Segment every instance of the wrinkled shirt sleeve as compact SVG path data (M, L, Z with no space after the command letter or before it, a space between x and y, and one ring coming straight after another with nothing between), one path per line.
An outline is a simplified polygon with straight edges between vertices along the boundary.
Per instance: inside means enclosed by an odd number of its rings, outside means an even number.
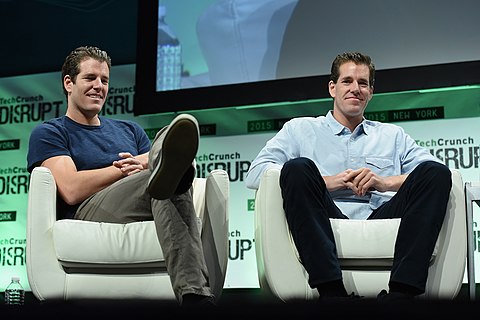
M291 122L287 122L273 138L271 138L261 150L249 167L245 181L247 188L254 189L258 189L261 177L267 168L275 167L281 169L284 163L293 158L298 156L297 142L295 137L290 133Z

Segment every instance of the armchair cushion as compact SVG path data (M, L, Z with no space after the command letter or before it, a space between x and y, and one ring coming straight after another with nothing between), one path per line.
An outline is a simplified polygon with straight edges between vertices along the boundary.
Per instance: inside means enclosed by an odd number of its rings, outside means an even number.
M127 267L133 265L152 264L163 265L164 257L158 241L144 241L144 239L156 239L156 232L154 224L150 221L136 222L125 224L121 224L73 220L60 220L55 223L53 227L53 240L57 258L62 265L68 267L72 267L76 264L85 266L89 265L97 267L120 267L122 266Z
M400 223L400 219L364 220L356 220L330 219L336 243L338 255L339 259L393 259L395 241L398 228Z

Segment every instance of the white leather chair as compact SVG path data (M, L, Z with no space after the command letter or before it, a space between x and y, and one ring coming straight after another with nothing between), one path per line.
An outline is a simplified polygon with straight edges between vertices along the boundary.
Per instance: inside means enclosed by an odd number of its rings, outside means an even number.
M56 185L50 170L44 167L36 167L31 174L28 198L26 267L30 286L35 297L39 300L108 299L152 299L175 300L170 280L166 270L163 254L158 241L153 221L138 222L123 224L102 223L69 219L57 220L56 204L57 194ZM229 177L224 170L214 170L205 178L194 178L193 193L194 205L198 215L202 241L210 277L210 285L217 299L222 295L228 259L229 185Z
M259 282L263 293L286 301L318 298L318 291L310 288L307 281L308 276L299 259L297 251L290 234L284 213L279 183L280 169L270 168L262 176L259 188L256 193L255 214L255 244ZM393 257L394 246L400 219L363 220L331 219L346 290L368 298L373 298L383 289L387 289ZM461 287L465 270L467 247L466 216L463 181L460 172L452 170L453 183L445 219L431 261L425 293L421 296L426 298L453 299L457 295Z

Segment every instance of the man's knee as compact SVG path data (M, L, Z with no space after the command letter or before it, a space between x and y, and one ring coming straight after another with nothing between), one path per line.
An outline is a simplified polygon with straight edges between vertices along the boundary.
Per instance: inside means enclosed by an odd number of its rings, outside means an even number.
M288 161L283 165L282 172L304 172L306 167L307 168L311 167L310 168L315 165L313 161L311 159L303 157L297 157L299 158L295 158Z
M450 182L451 185L451 170L445 165L441 163L433 161L427 161L418 165L417 169L419 174L423 176L430 176L440 182Z
M284 187L287 183L291 185L303 185L310 182L315 181L319 183L321 187L325 188L325 184L317 167L315 163L311 159L303 157L299 157L288 161L283 165L280 175L280 185Z

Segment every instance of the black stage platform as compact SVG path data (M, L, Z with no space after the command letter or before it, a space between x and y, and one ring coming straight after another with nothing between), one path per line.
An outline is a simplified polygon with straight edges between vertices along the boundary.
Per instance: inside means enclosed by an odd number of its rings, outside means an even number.
M381 304L374 300L363 299L345 303L320 303L316 301L300 301L285 303L268 298L261 294L260 289L225 289L216 307L192 308L179 307L176 303L164 301L98 300L64 301L42 302L37 301L31 292L27 293L25 305L21 306L6 306L3 302L3 293L0 302L0 318L13 320L24 319L80 319L84 320L97 319L160 319L164 318L173 319L249 319L265 317L269 319L404 319L459 319L478 313L480 309L480 300L471 300L468 295L468 290L465 284L455 300L420 300L406 304Z

